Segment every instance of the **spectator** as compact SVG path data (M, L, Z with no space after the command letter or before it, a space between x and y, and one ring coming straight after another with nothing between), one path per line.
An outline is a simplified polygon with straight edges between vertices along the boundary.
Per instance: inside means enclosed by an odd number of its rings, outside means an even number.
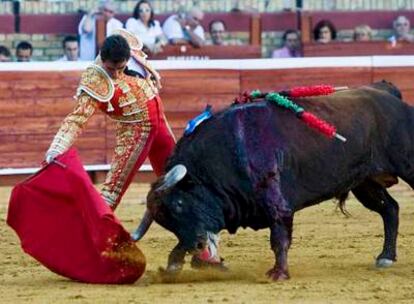
M354 33L354 37L353 35L354 41L368 41L372 40L372 30L370 26L366 25L360 25L356 27L355 26Z
M10 62L11 60L11 53L9 49L5 46L0 45L0 62Z
M176 14L172 15L164 22L163 26L163 30L171 44L178 44L191 43L193 46L198 47L202 46L204 44L205 38L204 30L200 23L204 16L203 12L198 8L193 8L189 13L185 13L181 17Z
M328 20L320 20L316 25L313 31L315 41L321 43L328 43L336 39L337 33L336 29L332 22Z
M140 0L137 4L134 9L133 16L127 20L126 25L126 29L130 32L137 36L139 40L141 40L145 48L152 53L157 53L161 51L163 46L167 44L167 39L163 33L159 21L154 20L154 12L152 7L149 1L145 0Z
M272 58L283 58L302 57L301 50L300 36L298 32L295 30L290 29L286 31L283 35L282 39L283 43L283 47L279 49L273 51L272 56Z
M226 26L223 20L213 20L209 25L209 31L211 39L212 44L215 45L226 45L225 40L224 42L224 37L226 30Z
M26 41L22 41L17 45L16 52L16 57L18 62L27 62L31 61L33 50L32 44Z
M399 41L414 42L414 35L410 34L410 22L407 17L403 16L398 16L393 22L394 35L389 38L389 40L393 43Z
M57 61L78 61L79 59L79 45L77 37L73 36L66 36L63 41L62 44L64 55Z
M106 23L106 36L110 36L112 32L116 29L123 28L123 25L118 19L114 18L115 12L115 7L114 3L110 0L106 0L100 2L97 9L92 11L82 17L78 27L78 31L80 38L80 60L94 60L96 56L96 16L102 16Z

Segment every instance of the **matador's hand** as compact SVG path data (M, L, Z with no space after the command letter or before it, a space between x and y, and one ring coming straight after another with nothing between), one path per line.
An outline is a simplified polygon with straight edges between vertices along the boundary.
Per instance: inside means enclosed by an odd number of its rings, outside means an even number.
M48 151L45 156L45 162L48 164L52 162L59 154L57 151Z

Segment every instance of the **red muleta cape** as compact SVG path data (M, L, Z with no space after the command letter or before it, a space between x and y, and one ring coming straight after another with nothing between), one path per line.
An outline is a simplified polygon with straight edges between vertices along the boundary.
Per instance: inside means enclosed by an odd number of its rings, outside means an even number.
M93 185L83 167L76 150L72 148L57 158L58 162L64 165L63 167L56 163L49 164L28 179L16 185L13 189L9 204L7 222L16 232L20 239L23 250L52 271L56 273L74 280L90 283L122 284L135 282L144 272L146 263L144 256L131 239L129 234L123 227Z

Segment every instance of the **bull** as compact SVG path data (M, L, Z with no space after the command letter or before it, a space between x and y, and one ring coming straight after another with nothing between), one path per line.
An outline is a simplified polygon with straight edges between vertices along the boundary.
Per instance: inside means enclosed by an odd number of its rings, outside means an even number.
M226 228L232 235L239 227L256 229L270 228L270 244L275 256L275 264L266 274L275 281L289 278L287 258L292 238L292 225L295 212L333 198L339 198L342 207L349 192L353 193L359 202L382 217L384 228L384 242L382 251L376 259L376 266L381 267L390 266L396 259L396 247L399 219L399 205L386 189L397 182L399 177L414 187L414 109L402 101L400 91L393 85L383 81L372 85L338 92L328 96L299 98L294 101L309 111L334 124L340 133L348 139L346 143L329 139L309 128L287 110L276 106L265 100L232 106L214 115L198 127L192 134L181 138L166 167L167 174L153 184L147 198L147 211L137 231L138 239L144 234L153 220L176 235L179 241L169 255L167 271L179 271L184 263L185 254L204 247L209 232L217 233Z

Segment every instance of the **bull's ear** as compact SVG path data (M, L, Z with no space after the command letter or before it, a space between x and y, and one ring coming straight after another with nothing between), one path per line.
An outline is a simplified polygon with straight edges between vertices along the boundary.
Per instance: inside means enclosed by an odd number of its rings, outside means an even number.
M179 165L174 166L171 170L166 173L161 184L154 191L158 193L163 192L171 188L184 178L187 173L187 170L185 166L181 164L177 164Z

